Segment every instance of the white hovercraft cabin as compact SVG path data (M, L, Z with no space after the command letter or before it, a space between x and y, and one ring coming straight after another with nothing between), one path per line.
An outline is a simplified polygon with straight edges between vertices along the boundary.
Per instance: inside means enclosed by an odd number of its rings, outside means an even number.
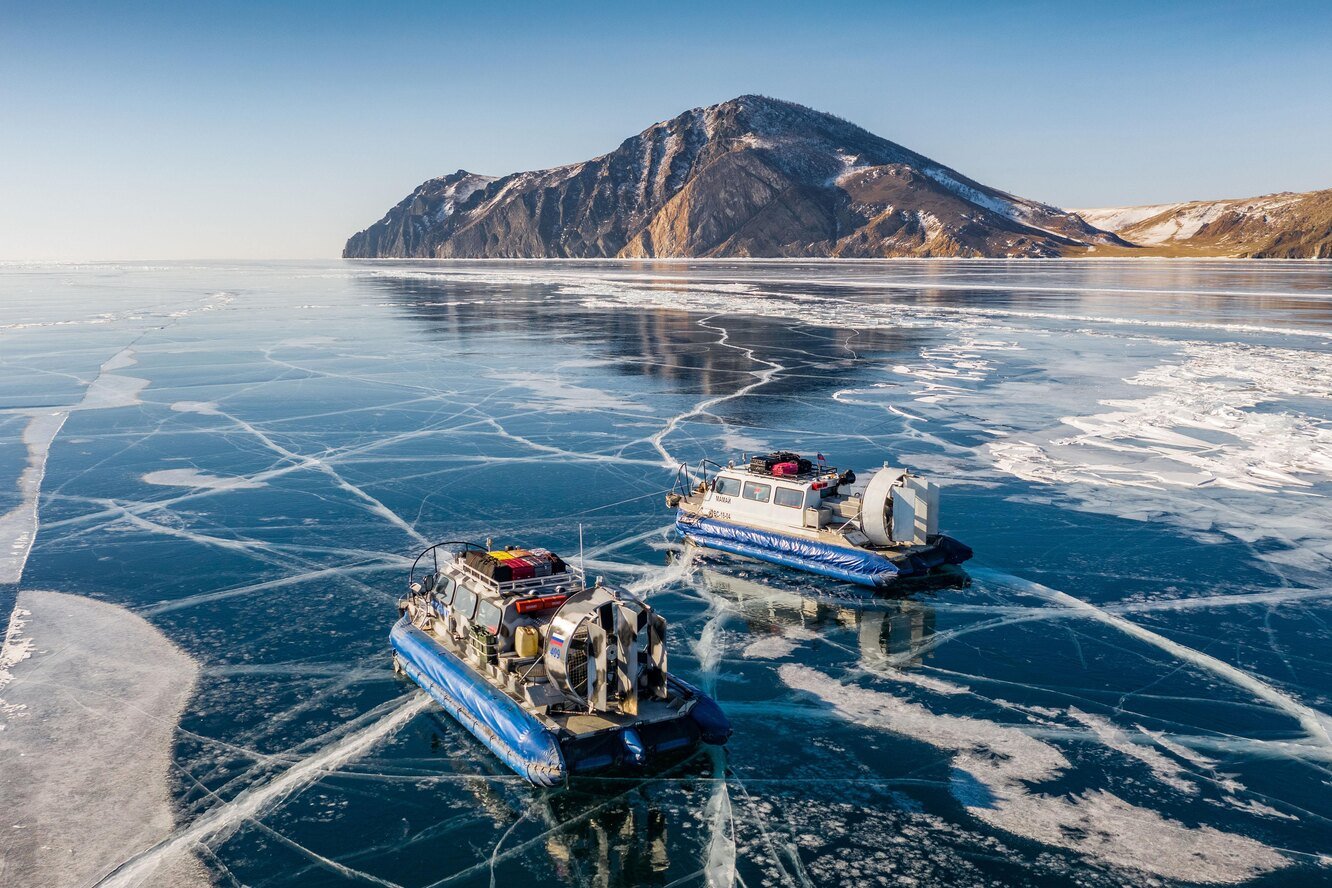
M852 471L842 472L819 459L816 464L792 452L778 452L750 459L747 464L722 466L706 461L700 466L701 481L692 487L688 470L682 466L675 491L667 496L667 506L677 509L677 529L688 539L702 546L794 567L869 586L883 586L896 579L921 576L945 564L958 564L970 557L970 549L938 532L939 487L903 469L885 467L860 480Z

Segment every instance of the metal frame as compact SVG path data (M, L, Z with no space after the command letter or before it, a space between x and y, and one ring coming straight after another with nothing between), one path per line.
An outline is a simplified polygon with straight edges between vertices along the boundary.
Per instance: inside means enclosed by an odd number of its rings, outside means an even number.
M558 584L576 585L580 589L587 585L583 570L566 561L566 573L553 575L549 577L534 577L529 579L499 582L478 572L455 554L451 553L447 565L471 583L478 584L504 595L540 590ZM415 559L409 572L408 588L416 582L416 573L421 561L427 554L431 555L435 574L441 571L438 552L441 548L453 546L466 550L488 551L484 546L468 541L457 540L437 543L422 551Z
M690 469L687 463L681 463L676 473L675 479L672 485L672 492L679 494L683 498L687 498L695 492L695 477L705 485L709 480L709 466L713 469L713 478L718 472L732 468L707 458L702 458L699 463L697 477Z
M435 573L439 572L438 550L442 547L451 546L460 546L465 550L470 548L482 551L487 551L484 547L469 541L454 540L456 541L445 541L434 544L419 553L413 563L409 572L408 588L415 582L415 574L421 560L428 554L432 555ZM449 560L457 560L453 558Z
M547 577L534 577L526 579L500 582L477 571L463 560L453 560L451 567L471 582L481 584L504 595L538 590L557 585L575 584L580 589L586 586L585 576L582 570L566 562L566 572L562 574L553 574Z

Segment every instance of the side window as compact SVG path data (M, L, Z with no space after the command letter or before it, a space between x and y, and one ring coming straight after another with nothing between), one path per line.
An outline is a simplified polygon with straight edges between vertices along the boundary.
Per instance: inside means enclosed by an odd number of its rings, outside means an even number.
M436 600L445 605L450 605L452 603L456 589L456 582L450 577L442 576L436 586L435 595Z
M716 482L715 492L720 495L733 496L739 495L741 491L741 484L740 479L724 477L719 477Z
M774 502L778 505L786 507L799 508L803 506L805 495L805 490L783 487L778 487L775 492L774 498Z
M477 611L476 622L492 634L498 633L501 620L501 609L490 601L481 601Z
M771 490L771 485L761 484L754 482L745 482L743 488L743 497L748 500L765 503L769 501Z
M469 621L472 617L476 602L476 595L464 586L458 587L453 605L453 610L454 614Z

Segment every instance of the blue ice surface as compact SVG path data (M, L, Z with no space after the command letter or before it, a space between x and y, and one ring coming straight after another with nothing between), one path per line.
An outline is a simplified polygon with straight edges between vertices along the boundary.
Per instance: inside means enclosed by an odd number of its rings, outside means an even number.
M147 379L137 404L71 411L45 462L39 533L20 586L94 596L143 614L204 666L175 750L178 817L185 824L334 743L375 708L415 692L390 672L387 638L410 557L434 539L489 539L575 553L581 526L590 571L643 592L671 623L670 668L716 695L736 726L730 745L653 776L615 775L548 792L528 787L444 714L429 710L371 749L208 842L203 862L221 884L321 885L372 879L398 885L552 883L701 884L734 866L743 884L1127 884L1188 869L1122 820L1090 813L1053 841L1006 817L1002 792L1023 792L1036 807L1104 791L1195 836L1207 829L1279 850L1282 864L1229 869L1267 885L1327 884L1329 747L1300 717L1332 713L1332 667L1328 664L1332 467L1332 263L1104 262L457 263L361 262L0 268L0 310L0 510L15 506L30 410L76 406L100 373ZM944 484L942 529L976 549L971 585L866 601L862 591L743 560L708 558L682 571L663 493L678 464L771 448L821 453L845 467L908 466ZM1041 784L1000 785L989 770L960 766L938 731L974 732L977 757L1003 772L994 731L1024 731L1067 761ZM1154 395L1168 396L1167 416L1196 424L1196 443L1162 439ZM1113 832L1141 853L1111 860L1079 834ZM820 693L793 690L793 667L823 676ZM1162 386L1134 380L1160 368L1183 368ZM1018 443L1038 458L1013 461L992 446ZM1109 413L1120 438L1083 421ZM1130 743L1099 735L1087 725L1109 723ZM841 701L883 700L877 715ZM99 369L127 347L133 364ZM1060 592L1095 609L1074 613Z

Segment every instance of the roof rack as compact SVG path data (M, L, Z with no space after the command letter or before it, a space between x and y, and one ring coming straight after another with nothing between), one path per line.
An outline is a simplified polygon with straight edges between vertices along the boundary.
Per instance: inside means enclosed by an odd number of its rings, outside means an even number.
M779 480L808 480L821 478L836 474L840 476L841 472L837 467L826 463L822 464L816 464L808 470L791 475L777 475L773 473L756 470L747 465L735 467L731 470L758 477L767 478L775 478Z
M486 576L473 568L459 555L468 550L487 551L486 547L467 541L445 541L433 545L422 551L415 559L409 572L408 587L416 582L416 573L423 560L430 556L427 566L433 564L434 573L438 573L442 567L454 569L470 582L476 583L505 595L539 592L560 585L569 585L571 591L584 588L586 584L585 575L582 569L566 562L566 571L549 576L502 582ZM439 553L442 548L448 557L442 565Z
M586 584L582 570L566 563L566 571L546 577L537 577L502 582L486 576L469 565L464 559L455 558L446 567L459 573L468 580L496 591L503 595L538 592L561 585L568 585L571 591L584 588Z

